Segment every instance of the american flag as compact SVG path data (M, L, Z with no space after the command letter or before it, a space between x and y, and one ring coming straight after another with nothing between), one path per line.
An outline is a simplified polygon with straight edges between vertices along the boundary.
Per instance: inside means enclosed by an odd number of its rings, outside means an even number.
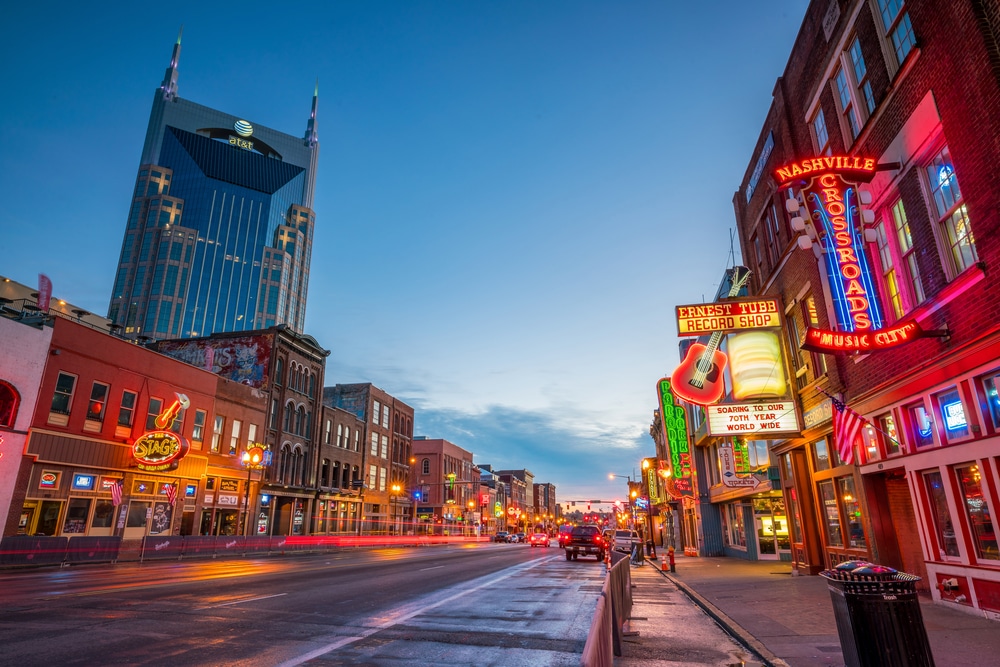
M113 501L113 505L117 507L122 504L123 480L118 478L111 486L110 489Z
M166 484L163 486L168 501L171 506L175 506L176 499L177 487L173 484Z
M853 463L854 444L862 426L867 423L867 420L847 406L843 401L831 396L831 400L834 408L833 417L833 437L836 450L844 464L849 464Z

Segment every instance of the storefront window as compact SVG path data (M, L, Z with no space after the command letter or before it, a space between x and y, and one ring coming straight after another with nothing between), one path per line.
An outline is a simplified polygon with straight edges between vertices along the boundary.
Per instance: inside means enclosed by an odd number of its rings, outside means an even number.
M848 529L848 547L854 549L866 549L867 545L862 523L862 517L860 501L855 490L855 481L853 476L845 476L836 480L842 506L844 510L844 516Z
M901 448L900 439L892 413L887 413L876 417L878 436L881 440L887 456L895 455L901 453Z
M925 447L933 445L933 424L931 416L925 408L922 402L912 404L906 408L910 417L911 431L910 436L916 447Z
M949 441L966 438L970 435L970 431L963 403L957 388L953 388L936 396L945 430L944 431L946 437Z
M953 522L949 511L941 474L938 470L923 474L930 504L939 546L939 552L942 559L946 557L959 557L960 555Z
M815 468L816 471L823 471L831 469L831 463L826 440L825 438L816 441L813 445Z
M783 471L785 484L791 482L792 478L792 472L791 457L787 453L781 456L781 460Z
M965 506L966 515L971 528L977 557L983 559L1000 560L1000 553L988 503L982 492L980 467L977 463L966 467L956 468L956 473L958 477Z
M64 518L63 532L68 533L81 534L86 532L86 521L91 502L90 498L74 498L69 500L65 520Z
M987 401L988 411L995 429L1000 429L1000 395L998 395L997 383L1000 376L994 375L983 380L983 385L985 392Z
M828 546L839 547L843 547L843 538L841 526L839 510L832 480L826 480L818 483L819 496L823 507L823 515L827 541Z
M745 527L743 517L743 506L738 503L731 503L726 505L726 520L730 544L736 547L746 548L746 540Z
M98 499L95 504L94 513L91 522L91 526L95 528L111 528L114 516L114 507L112 501Z

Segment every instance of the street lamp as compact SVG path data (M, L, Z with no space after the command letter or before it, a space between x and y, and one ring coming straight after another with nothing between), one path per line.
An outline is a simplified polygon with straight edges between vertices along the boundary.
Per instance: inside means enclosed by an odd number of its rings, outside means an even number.
M249 534L249 521L251 514L249 504L249 495L252 471L262 469L266 464L265 457L266 453L263 447L259 445L254 445L245 450L241 458L242 465L247 468L247 478L245 487L244 508L244 538Z
M470 536L474 531L472 523L473 519L473 511L475 507L475 501L470 499L467 503L468 511L468 523L470 532Z
M394 504L395 500L402 489L402 485L395 483L390 486L391 491L390 498L390 510L392 526L392 531L393 535L397 532L396 527L396 517L394 509Z

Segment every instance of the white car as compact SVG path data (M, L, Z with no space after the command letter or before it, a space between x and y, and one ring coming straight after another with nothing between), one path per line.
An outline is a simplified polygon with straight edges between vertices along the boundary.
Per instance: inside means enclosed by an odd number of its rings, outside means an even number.
M637 532L633 530L614 530L614 550L624 552L631 552L635 544L640 544L640 539Z

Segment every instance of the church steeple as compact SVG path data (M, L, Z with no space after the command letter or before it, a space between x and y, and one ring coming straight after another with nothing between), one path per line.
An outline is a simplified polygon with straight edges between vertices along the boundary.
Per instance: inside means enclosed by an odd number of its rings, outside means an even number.
M318 143L317 124L318 96L318 79L317 79L314 91L310 116L307 125L307 129L304 138L311 147Z
M164 99L171 100L177 95L178 85L178 67L181 48L181 39L183 30L183 26L181 26L176 42L174 46L170 64L165 72L164 79L161 85Z

